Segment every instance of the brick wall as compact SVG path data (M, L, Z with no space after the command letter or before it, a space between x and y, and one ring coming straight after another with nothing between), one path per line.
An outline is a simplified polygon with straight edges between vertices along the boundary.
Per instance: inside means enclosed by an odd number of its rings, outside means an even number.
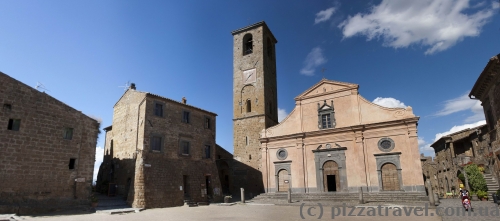
M34 89L4 74L0 73L0 115L0 181L0 213L34 214L74 205L88 205L95 160L95 151L99 127L98 122L50 96ZM20 119L20 126L18 131L8 129L9 119ZM66 128L73 128L71 139L64 139L63 134ZM74 168L69 169L70 159L75 159ZM79 182L75 182L75 178L80 178Z

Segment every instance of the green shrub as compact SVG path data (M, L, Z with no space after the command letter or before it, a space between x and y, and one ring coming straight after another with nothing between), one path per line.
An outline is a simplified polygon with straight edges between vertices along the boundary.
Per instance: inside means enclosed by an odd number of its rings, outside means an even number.
M500 190L499 188L496 192L496 195L499 196L500 196Z
M478 198L482 199L483 198L488 198L487 195L489 194L486 192L481 190L480 189L477 193Z
M484 191L484 192L488 191L487 187L486 182L483 176L480 172L478 166L474 164L470 164L465 167L465 170L467 174L468 178L469 185L471 189L471 191L477 192L478 191Z

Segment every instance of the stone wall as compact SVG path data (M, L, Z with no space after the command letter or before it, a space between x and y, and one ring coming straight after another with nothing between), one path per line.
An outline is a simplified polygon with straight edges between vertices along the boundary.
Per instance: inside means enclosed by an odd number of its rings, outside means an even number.
M240 163L234 162L237 168L233 168L234 175L233 182L235 190L239 188L244 188L250 197L263 192L262 173L262 156L259 139L259 135L262 130L278 124L277 82L275 45L277 42L270 30L264 22L260 22L232 32L234 45L233 50L233 137L234 159ZM246 45L245 41L250 34L252 37L252 53L245 53ZM254 71L252 76L245 74ZM249 110L247 102L251 103Z
M203 110L199 108L156 95L138 91L131 87L120 99L114 107L113 126L107 128L105 153L104 160L99 177L100 182L110 182L118 184L118 194L124 196L130 205L141 208L156 208L183 205L185 199L197 202L205 202L209 200L208 194L213 201L221 201L222 196L216 163L216 145L215 141L216 131L216 114ZM182 144L185 140L190 143L188 155L182 152ZM153 137L160 138L161 142L158 150L153 149ZM183 120L184 112L189 112L189 123ZM206 147L210 147L210 158L206 157ZM157 104L162 106L160 113L155 111ZM210 121L209 126L205 123L208 118ZM203 188L202 183L206 187L208 183L210 188ZM188 190L185 195L186 185ZM202 193L202 188L206 191Z
M95 151L99 129L99 122L87 116L47 94L34 89L0 72L0 104L2 108L0 112L1 131L0 140L0 213L33 214L47 212L60 208L82 205L88 206L95 160ZM19 130L9 130L9 119L20 120ZM72 128L72 136L64 139L65 128ZM74 158L74 167L70 169L70 160Z

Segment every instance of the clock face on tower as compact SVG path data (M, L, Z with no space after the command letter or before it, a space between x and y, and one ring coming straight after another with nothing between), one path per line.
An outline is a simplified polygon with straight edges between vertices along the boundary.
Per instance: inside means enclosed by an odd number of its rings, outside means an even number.
M256 69L250 69L252 70L247 70L243 72L242 79L243 84L248 84L257 82L256 81Z

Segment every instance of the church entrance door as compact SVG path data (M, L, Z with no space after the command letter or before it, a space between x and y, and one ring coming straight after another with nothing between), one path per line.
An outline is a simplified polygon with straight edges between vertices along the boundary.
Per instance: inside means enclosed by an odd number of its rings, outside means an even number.
M389 191L400 190L400 188L397 169L395 165L391 163L388 163L383 165L381 169L382 177L382 186L384 191Z
M328 161L324 163L323 168L323 173L324 177L323 178L324 184L324 188L325 192L334 192L338 190L336 189L341 189L340 187L340 183L338 165L336 162L332 161Z
M278 172L278 192L287 192L289 188L289 182L290 182L289 178L288 171L283 169Z

